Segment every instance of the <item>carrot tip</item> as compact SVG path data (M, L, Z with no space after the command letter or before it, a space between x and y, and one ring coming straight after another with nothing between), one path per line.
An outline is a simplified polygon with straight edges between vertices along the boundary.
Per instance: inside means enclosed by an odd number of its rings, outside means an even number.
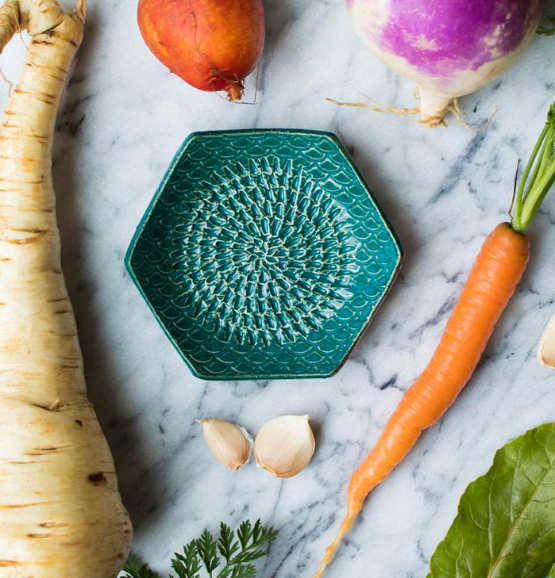
M356 514L349 513L343 520L338 534L334 541L327 547L325 555L318 569L313 578L321 578L323 575L325 570L332 560L336 551L345 535L346 535L351 528L355 519Z

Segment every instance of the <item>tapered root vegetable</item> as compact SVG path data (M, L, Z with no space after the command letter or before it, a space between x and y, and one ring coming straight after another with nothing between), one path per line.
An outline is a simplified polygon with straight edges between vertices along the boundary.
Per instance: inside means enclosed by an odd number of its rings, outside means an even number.
M22 76L6 107L0 132L0 578L108 578L116 576L126 560L131 536L130 521L119 496L113 460L86 392L82 360L73 313L61 269L59 233L57 229L51 171L51 151L55 120L66 77L82 37L86 5L82 0L73 14L64 13L55 0L10 0L0 7L0 50L19 30L27 30L31 36Z
M352 476L347 493L347 511L336 538L329 548L314 578L320 578L331 561L338 546L362 509L366 498L402 461L416 443L423 431L433 425L453 403L461 391L471 378L497 322L514 292L526 268L529 257L529 242L525 233L548 192L555 181L555 103L552 104L547 121L525 170L514 201L514 210L511 223L503 223L497 226L485 241L432 359L417 380L407 391L386 425L376 445Z

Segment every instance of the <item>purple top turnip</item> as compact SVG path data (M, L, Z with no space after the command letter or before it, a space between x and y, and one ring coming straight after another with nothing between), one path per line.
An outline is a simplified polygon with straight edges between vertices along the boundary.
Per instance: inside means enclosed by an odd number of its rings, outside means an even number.
M368 47L391 68L415 81L418 87L422 122L434 127L441 123L448 108L455 98L475 91L510 67L530 41L540 21L542 10L542 0L347 0L358 33Z

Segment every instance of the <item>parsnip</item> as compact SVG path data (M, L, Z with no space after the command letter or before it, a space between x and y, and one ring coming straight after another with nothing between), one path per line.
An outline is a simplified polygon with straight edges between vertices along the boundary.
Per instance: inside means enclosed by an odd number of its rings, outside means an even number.
M67 73L82 38L86 6L81 0L74 14L65 14L55 0L10 0L0 7L0 50L18 30L27 30L31 36L22 76L6 107L0 132L0 578L106 578L115 577L127 558L132 526L119 496L113 459L94 412L86 396L82 359L72 310L61 269L60 246L51 173L51 150L55 120Z

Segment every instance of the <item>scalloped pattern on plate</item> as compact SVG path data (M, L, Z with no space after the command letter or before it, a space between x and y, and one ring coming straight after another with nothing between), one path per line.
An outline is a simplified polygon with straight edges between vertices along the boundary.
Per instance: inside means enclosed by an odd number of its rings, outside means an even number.
M339 368L361 334L393 280L401 260L400 246L373 198L335 137L327 133L280 130L260 130L199 133L192 134L180 149L137 230L126 257L128 270L167 334L197 376L219 380L288 377L321 377L331 375Z

